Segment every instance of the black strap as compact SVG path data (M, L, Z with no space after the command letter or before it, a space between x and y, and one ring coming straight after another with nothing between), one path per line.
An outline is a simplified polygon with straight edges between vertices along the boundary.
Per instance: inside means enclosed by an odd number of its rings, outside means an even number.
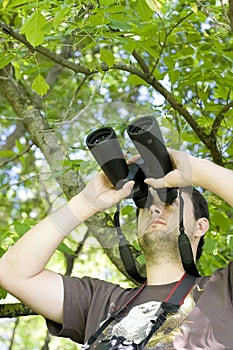
M157 318L153 325L151 330L148 335L141 343L141 349L144 347L151 337L159 328L166 320L168 314L172 312L176 312L179 308L190 291L195 283L196 277L186 274L184 274L181 279L177 282L175 286L169 294L164 300L161 304L159 309L156 314ZM126 302L123 306L118 308L102 325L88 340L86 344L83 347L83 349L88 349L92 345L111 322L128 306L130 302L136 298L138 294L142 291L146 284L146 281L140 288L136 289L136 293L129 299Z
M120 225L120 217L119 219L120 213L120 204L116 204L116 211L114 215L114 222L117 232L119 240L119 250L122 262L123 262L126 271L129 275L131 277L136 281L141 284L145 282L146 281L146 277L141 276L137 269L134 258L131 251L128 243L122 232Z
M155 320L150 320L153 324L152 328L147 336L142 342L137 345L138 349L143 349L153 335L162 325L166 320L167 316L178 311L179 307L183 304L184 300L191 290L195 282L196 278L192 275L185 274L177 283L173 289L160 305L160 307L156 313L157 319Z
M156 313L157 318L155 321L153 320L150 321L154 324L153 325L149 333L145 339L137 345L138 350L139 349L143 349L153 335L163 324L166 321L167 317L169 314L177 312L179 308L179 305L175 305L170 303L167 303L163 302L160 307L159 309Z
M180 189L179 194L180 203L179 222L179 231L178 242L179 250L183 267L187 274L194 275L192 276L200 277L199 273L194 260L192 249L189 238L185 232L183 219L184 201L182 195L182 189ZM119 242L119 248L121 259L127 272L136 282L141 283L145 282L146 278L139 273L136 266L133 256L128 243L122 232L120 225L120 221L119 217L120 213L120 204L118 204L117 209L114 216L114 223L118 234Z
M97 339L107 327L122 311L126 309L126 308L132 300L134 300L139 293L140 295L140 293L145 286L146 284L146 282L144 282L144 283L141 287L136 289L134 295L133 293L132 297L130 293L130 298L128 298L126 302L120 307L107 319L105 321L98 329L93 335L91 335L87 342L84 346L83 348L85 349L86 348L88 349Z
M194 276L199 277L200 275L195 264L193 256L193 253L189 238L185 232L184 226L183 219L184 201L182 195L182 190L180 189L179 193L180 207L180 212L179 214L180 218L179 229L180 235L179 233L178 240L179 250L184 270L189 274Z

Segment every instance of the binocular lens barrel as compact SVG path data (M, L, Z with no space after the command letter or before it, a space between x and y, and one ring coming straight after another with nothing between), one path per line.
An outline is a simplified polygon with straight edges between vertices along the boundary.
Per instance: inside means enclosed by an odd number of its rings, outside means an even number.
M138 119L129 125L127 129L128 134L144 161L144 165L143 170L146 177L158 178L162 178L168 173L173 170L172 164L165 145L163 137L158 124L155 118L151 116L147 116ZM173 201L177 196L177 190L174 188L166 188L157 190L159 196L162 201L168 203Z
M127 165L117 137L113 129L109 127L105 127L96 130L90 134L88 136L86 140L87 147L89 148L93 156L104 172L115 187L120 180L127 178L128 172L128 167Z
M110 128L102 128L100 129L99 129L90 134L87 141L90 148L92 148L98 144L105 142L114 137L115 132Z
M137 120L133 123L128 126L127 131L129 136L142 157L145 163L145 171L146 177L151 177L158 178L162 177L170 171L172 170L172 166L170 158L167 152L161 132L159 126L155 118L148 116L150 117L143 117Z

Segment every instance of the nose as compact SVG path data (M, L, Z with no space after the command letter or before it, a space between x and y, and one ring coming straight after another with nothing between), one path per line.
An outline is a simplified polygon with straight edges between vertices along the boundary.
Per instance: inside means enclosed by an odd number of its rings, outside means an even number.
M161 214L162 212L162 208L161 208L154 204L153 203L150 207L150 213L151 215L156 214Z

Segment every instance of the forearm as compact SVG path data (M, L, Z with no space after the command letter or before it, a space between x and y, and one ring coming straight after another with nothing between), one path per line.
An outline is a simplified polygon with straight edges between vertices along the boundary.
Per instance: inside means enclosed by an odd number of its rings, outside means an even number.
M8 273L15 274L19 277L24 278L29 278L41 272L56 249L66 236L81 223L96 213L95 211L88 206L83 199L82 194L79 194L70 200L67 204L48 216L30 230L12 246L2 259L0 263L0 269L3 271L7 269Z
M227 202L233 207L233 171L217 165L209 160L197 158L191 156L191 160L193 181L194 185L198 185L214 193Z

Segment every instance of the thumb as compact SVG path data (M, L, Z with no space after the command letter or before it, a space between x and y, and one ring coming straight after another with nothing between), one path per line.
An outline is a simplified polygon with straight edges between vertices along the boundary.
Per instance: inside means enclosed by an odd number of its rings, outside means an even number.
M176 169L167 174L165 177L157 179L151 178L149 178L145 179L145 183L146 183L156 189L157 188L162 188L166 187L170 188L175 187L179 187L180 185L180 174L178 170Z
M144 180L145 183L150 186L156 189L157 188L162 188L166 187L165 182L165 178L161 178L157 179L153 178L148 178Z
M124 184L124 187L123 185L122 189L116 191L116 201L118 202L127 197L130 196L131 193L134 185L136 183L132 180Z

